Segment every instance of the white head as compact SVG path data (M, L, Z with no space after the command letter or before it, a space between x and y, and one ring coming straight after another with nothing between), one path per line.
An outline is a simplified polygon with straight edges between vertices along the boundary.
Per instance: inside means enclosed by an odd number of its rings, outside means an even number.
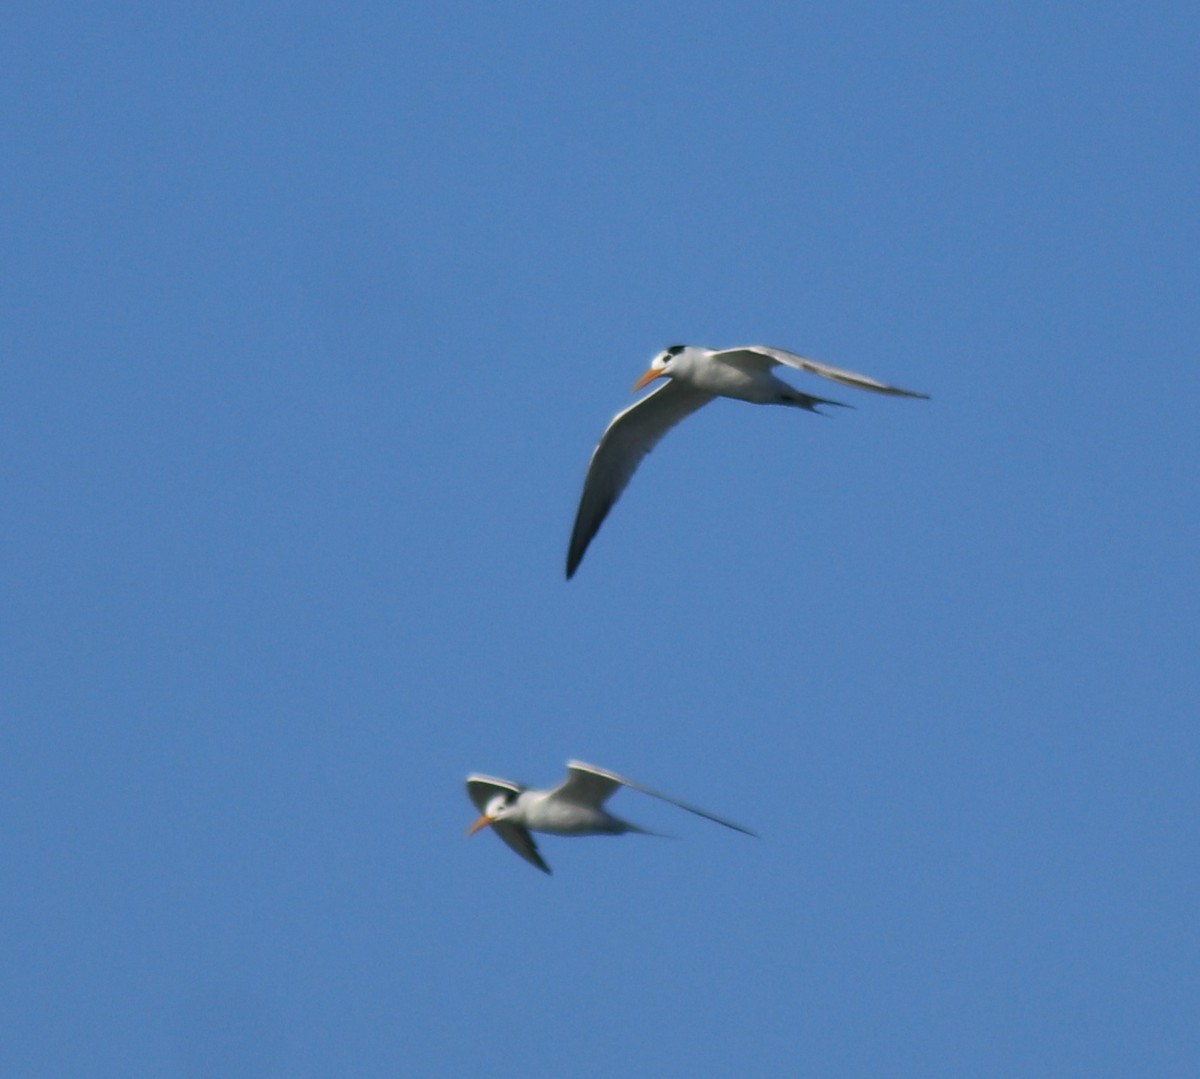
M514 815L517 808L517 794L511 792L495 794L487 803L482 816L473 823L468 830L467 834L472 835L481 829L498 821L502 821Z
M663 376L670 377L673 373L687 369L696 350L691 346L675 345L667 348L654 357L649 368L635 383L633 387L635 391L642 389L652 381Z

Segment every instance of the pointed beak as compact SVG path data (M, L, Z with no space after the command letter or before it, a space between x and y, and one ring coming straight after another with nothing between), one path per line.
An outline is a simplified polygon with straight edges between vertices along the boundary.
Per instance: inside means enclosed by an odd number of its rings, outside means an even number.
M638 378L632 388L633 392L639 391L656 379L665 373L662 371L651 368Z
M466 833L468 837L474 834L483 828L493 823L493 819L486 814L484 814L471 825Z

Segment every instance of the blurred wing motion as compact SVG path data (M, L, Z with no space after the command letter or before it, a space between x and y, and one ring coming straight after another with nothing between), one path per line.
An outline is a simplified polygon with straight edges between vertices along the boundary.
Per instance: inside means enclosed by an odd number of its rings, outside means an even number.
M550 793L552 798L589 808L601 808L604 803L620 786L625 785L623 780L612 773L577 761L570 761L567 766L568 778Z
M554 796L583 805L598 807L621 785L664 801L688 812L747 835L757 837L757 833L730 821L712 814L693 805L680 801L661 792L602 769L577 761L570 761L568 765L569 774L567 780L553 792Z

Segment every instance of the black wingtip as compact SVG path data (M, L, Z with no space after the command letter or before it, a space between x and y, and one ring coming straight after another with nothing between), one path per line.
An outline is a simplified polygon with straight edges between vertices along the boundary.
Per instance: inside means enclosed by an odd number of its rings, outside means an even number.
M566 564L566 571L565 576L568 581L572 579L581 563L587 548L587 543L580 547L573 543L569 549Z

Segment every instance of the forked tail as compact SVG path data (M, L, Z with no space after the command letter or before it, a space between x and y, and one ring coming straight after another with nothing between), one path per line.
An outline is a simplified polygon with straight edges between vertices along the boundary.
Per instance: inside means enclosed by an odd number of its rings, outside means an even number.
M789 387L786 391L781 392L779 403L801 408L819 415L829 415L820 411L817 406L824 405L846 408L855 407L839 401L817 397Z

